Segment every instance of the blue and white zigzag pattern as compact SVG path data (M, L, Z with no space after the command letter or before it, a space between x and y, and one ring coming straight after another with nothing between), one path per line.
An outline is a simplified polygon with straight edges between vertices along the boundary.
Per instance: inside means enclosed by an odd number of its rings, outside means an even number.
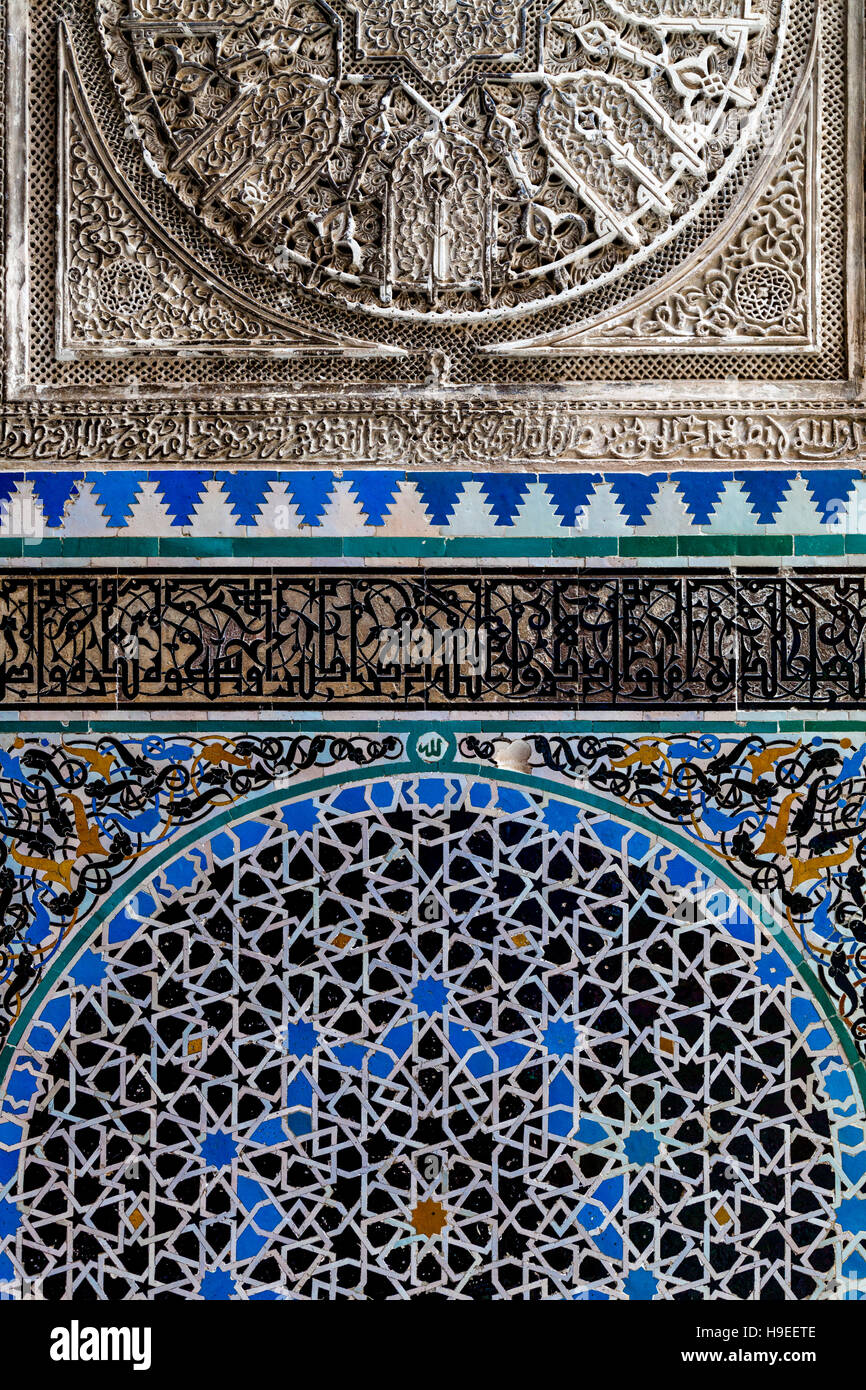
M9 509L20 501L38 509L46 535L92 537L118 534L211 536L305 534L332 535L371 534L401 536L523 536L660 534L817 534L837 528L866 533L866 471L847 469L656 472L560 473L407 471L369 469L296 471L175 469L171 470L0 473L0 508Z

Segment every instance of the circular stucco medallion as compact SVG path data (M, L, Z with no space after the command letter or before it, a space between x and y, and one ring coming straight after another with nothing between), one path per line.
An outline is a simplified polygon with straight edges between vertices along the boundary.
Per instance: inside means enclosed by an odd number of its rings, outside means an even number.
M384 318L463 322L533 311L615 279L673 237L718 191L756 137L773 88L788 24L787 0L478 0L333 0L98 0L98 21L116 86L150 165L202 222L240 254L308 291Z

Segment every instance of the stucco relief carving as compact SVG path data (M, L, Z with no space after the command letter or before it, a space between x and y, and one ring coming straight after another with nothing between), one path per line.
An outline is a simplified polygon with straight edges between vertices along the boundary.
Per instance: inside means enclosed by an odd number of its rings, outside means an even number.
M423 0L377 5L345 4L342 11L308 0L226 5L197 0L98 0L100 30L124 107L149 158L181 200L241 253L297 284L371 314L467 319L522 310L617 276L696 212L738 159L773 84L788 14L781 0L566 0L558 5Z
M846 0L726 0L391 0L66 0L14 7L9 24L28 35L25 67L11 70L7 127L7 380L0 435L15 460L222 459L367 462L614 464L619 462L860 459L866 414L861 388L862 270L858 107L846 73L859 54L857 25L845 39Z
M171 344L216 336L225 339L274 337L264 325L240 314L233 305L217 299L209 289L171 261L154 241L146 236L129 211L121 207L105 173L80 132L70 124L69 184L72 195L68 226L69 256L65 279L68 331L67 342L84 347L92 335L104 342L154 342Z
M814 102L810 98L768 182L726 244L667 293L650 298L637 309L557 341L558 348L592 346L604 341L630 348L660 344L671 346L692 342L718 346L732 343L814 345L820 248L812 234L812 208L819 192L814 160Z
M219 294L209 282L172 257L162 238L152 234L120 196L75 107L75 99L68 91L62 112L64 125L63 238L60 261L61 350L79 354L96 343L103 348L196 345L267 344L276 347L289 341L296 347L337 347L337 340L275 325L239 306L230 296Z
M507 0L478 0L477 4L462 0L385 0L379 3L352 3L346 6L355 19L355 40L358 52L371 59L385 57L406 59L420 76L435 85L440 85L459 72L470 60L480 58L493 63L498 59L517 58L525 49L525 14L538 6L511 3Z

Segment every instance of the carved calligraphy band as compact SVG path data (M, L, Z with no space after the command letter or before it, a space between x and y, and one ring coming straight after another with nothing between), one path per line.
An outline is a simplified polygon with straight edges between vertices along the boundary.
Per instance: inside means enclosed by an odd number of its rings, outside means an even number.
M5 574L0 589L0 689L5 707L92 708L144 704L157 708L243 705L281 709L354 706L645 709L857 708L866 698L866 576L860 573L636 572L501 571L375 575L362 569L325 572L232 570L206 578L190 572Z

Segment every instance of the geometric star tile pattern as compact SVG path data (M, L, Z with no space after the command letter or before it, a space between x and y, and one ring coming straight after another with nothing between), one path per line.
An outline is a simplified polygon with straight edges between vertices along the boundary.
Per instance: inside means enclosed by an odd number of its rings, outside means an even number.
M119 916L110 917L52 991L19 1054L2 1113L8 1195L5 1261L17 1275L41 1278L44 1298L403 1299L433 1294L458 1299L816 1299L859 1254L835 1223L856 1227L865 1135L841 1055L805 987L761 927L742 911L723 923L708 914L681 920L681 889L701 876L693 863L608 815L470 778L430 776L363 783L272 809L198 845L157 872Z

